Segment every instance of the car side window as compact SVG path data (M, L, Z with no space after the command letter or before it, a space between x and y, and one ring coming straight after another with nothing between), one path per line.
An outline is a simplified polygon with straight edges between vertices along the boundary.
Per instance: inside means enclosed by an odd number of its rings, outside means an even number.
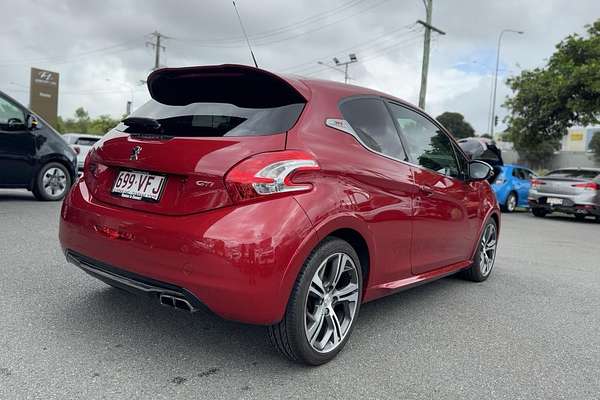
M518 168L513 171L516 171L516 177L522 180L526 180L530 179L526 170L519 168Z
M448 176L462 179L462 175L451 140L440 128L423 116L402 106L393 103L389 103L393 118L397 121L399 128L407 143L407 148L410 160L422 166Z
M18 107L11 102L4 98L0 96L0 126L4 129L8 128L9 122L18 120L19 123L23 124L25 121L25 117L23 111Z
M344 118L350 125L356 133L361 142L366 146L372 150L399 160L406 160L406 154L399 136L392 119L383 101L378 98L358 98L345 101L340 105L340 110Z
M523 170L525 179L527 180L531 180L531 179L535 178L535 174L532 171L528 170Z

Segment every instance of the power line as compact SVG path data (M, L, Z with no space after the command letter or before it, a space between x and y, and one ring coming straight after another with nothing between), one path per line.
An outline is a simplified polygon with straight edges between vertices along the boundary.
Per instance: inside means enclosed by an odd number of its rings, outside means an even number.
M332 9L309 16L303 19L290 24L249 35L249 39L260 39L293 30L305 25L314 23L327 18L333 14L342 12L355 6L362 2L364 0L352 0ZM213 45L226 44L243 43L245 39L243 36L235 36L237 37L221 38L215 38L206 40L202 40L186 38L177 38L177 40L193 42L198 42L199 46L203 43L209 46Z
M325 24L322 24L312 29L297 33L281 38L270 40L260 40L263 39L267 39L270 37L260 38L257 40L253 39L252 35L248 36L253 42L253 46L264 46L283 42L318 31L322 30L331 26L339 23L377 7L382 5L392 0L380 0L378 3L369 5L352 14L348 15ZM198 47L208 47L231 48L236 48L245 47L245 43L231 44L224 44L205 42L200 42L192 40L179 38L175 40L184 41L185 42ZM273 36L277 36L280 34L275 34Z
M366 51L362 52L357 51L357 53L361 55L361 59L360 62L363 63L369 61L374 58L378 57L379 54L383 55L388 54L390 50L405 47L408 45L414 44L420 37L420 35L407 38L403 41L375 49L373 52ZM319 68L316 70L305 70L305 72L300 72L297 74L307 76L312 76L326 70L328 68Z
M336 51L337 54L351 51L358 52L362 52L380 45L384 43L376 43L380 41L385 42L394 39L399 39L413 34L417 31L408 28L413 28L415 24L410 24L383 34L345 48ZM323 55L323 56L301 63L277 69L279 72L296 73L300 73L305 70L314 68L314 64L320 60L327 57L327 55ZM400 35L394 35L401 31L407 31Z
M91 55L95 55L101 53L110 53L123 51L128 49L130 46L123 49L119 48L138 41L136 40L130 40L128 41L119 43L95 49L90 50L83 52L70 55L66 57L53 57L22 60L7 61L0 64L0 66L20 65L34 63L64 63L60 60L67 60L84 57Z

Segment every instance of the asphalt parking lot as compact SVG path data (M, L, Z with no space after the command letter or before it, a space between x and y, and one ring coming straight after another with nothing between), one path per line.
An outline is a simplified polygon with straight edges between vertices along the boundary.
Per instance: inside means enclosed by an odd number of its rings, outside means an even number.
M315 369L288 363L269 346L264 328L227 322L209 314L176 312L104 285L65 262L58 245L57 232L60 203L38 203L26 192L0 191L0 399L202 398L209 399L255 398L502 399L598 399L600 393L600 224L593 221L577 222L567 217L536 218L526 213L504 215L497 261L493 275L486 283L475 284L451 277L365 305L348 346L333 362Z

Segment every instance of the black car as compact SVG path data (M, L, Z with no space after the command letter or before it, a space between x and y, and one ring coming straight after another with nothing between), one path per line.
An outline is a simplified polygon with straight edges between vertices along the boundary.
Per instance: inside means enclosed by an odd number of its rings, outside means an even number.
M4 93L0 91L0 188L24 188L32 191L36 198L40 200L61 200L66 194L76 176L77 155L53 128L31 111Z

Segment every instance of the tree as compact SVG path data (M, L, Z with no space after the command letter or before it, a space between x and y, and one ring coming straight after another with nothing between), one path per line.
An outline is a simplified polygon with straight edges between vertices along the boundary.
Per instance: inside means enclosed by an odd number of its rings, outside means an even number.
M589 144L589 148L594 152L594 155L597 161L600 161L600 130L599 132L595 132Z
M104 134L114 127L119 123L119 120L115 119L108 115L101 115L96 118L91 118L88 112L82 107L80 107L75 110L75 118L63 119L60 115L58 118L57 128L59 132L64 133L72 132L77 133Z
M468 137L474 137L475 132L472 126L467 122L465 120L463 115L459 113L453 112L445 112L436 118L439 122L451 132L456 139L460 139Z
M520 75L506 80L513 93L503 105L511 112L506 119L509 134L520 156L534 165L540 165L560 148L560 143L568 128L574 125L585 125L597 123L600 117L600 18L592 25L587 26L587 36L573 34L568 36L556 46L556 50L545 67L522 71Z

